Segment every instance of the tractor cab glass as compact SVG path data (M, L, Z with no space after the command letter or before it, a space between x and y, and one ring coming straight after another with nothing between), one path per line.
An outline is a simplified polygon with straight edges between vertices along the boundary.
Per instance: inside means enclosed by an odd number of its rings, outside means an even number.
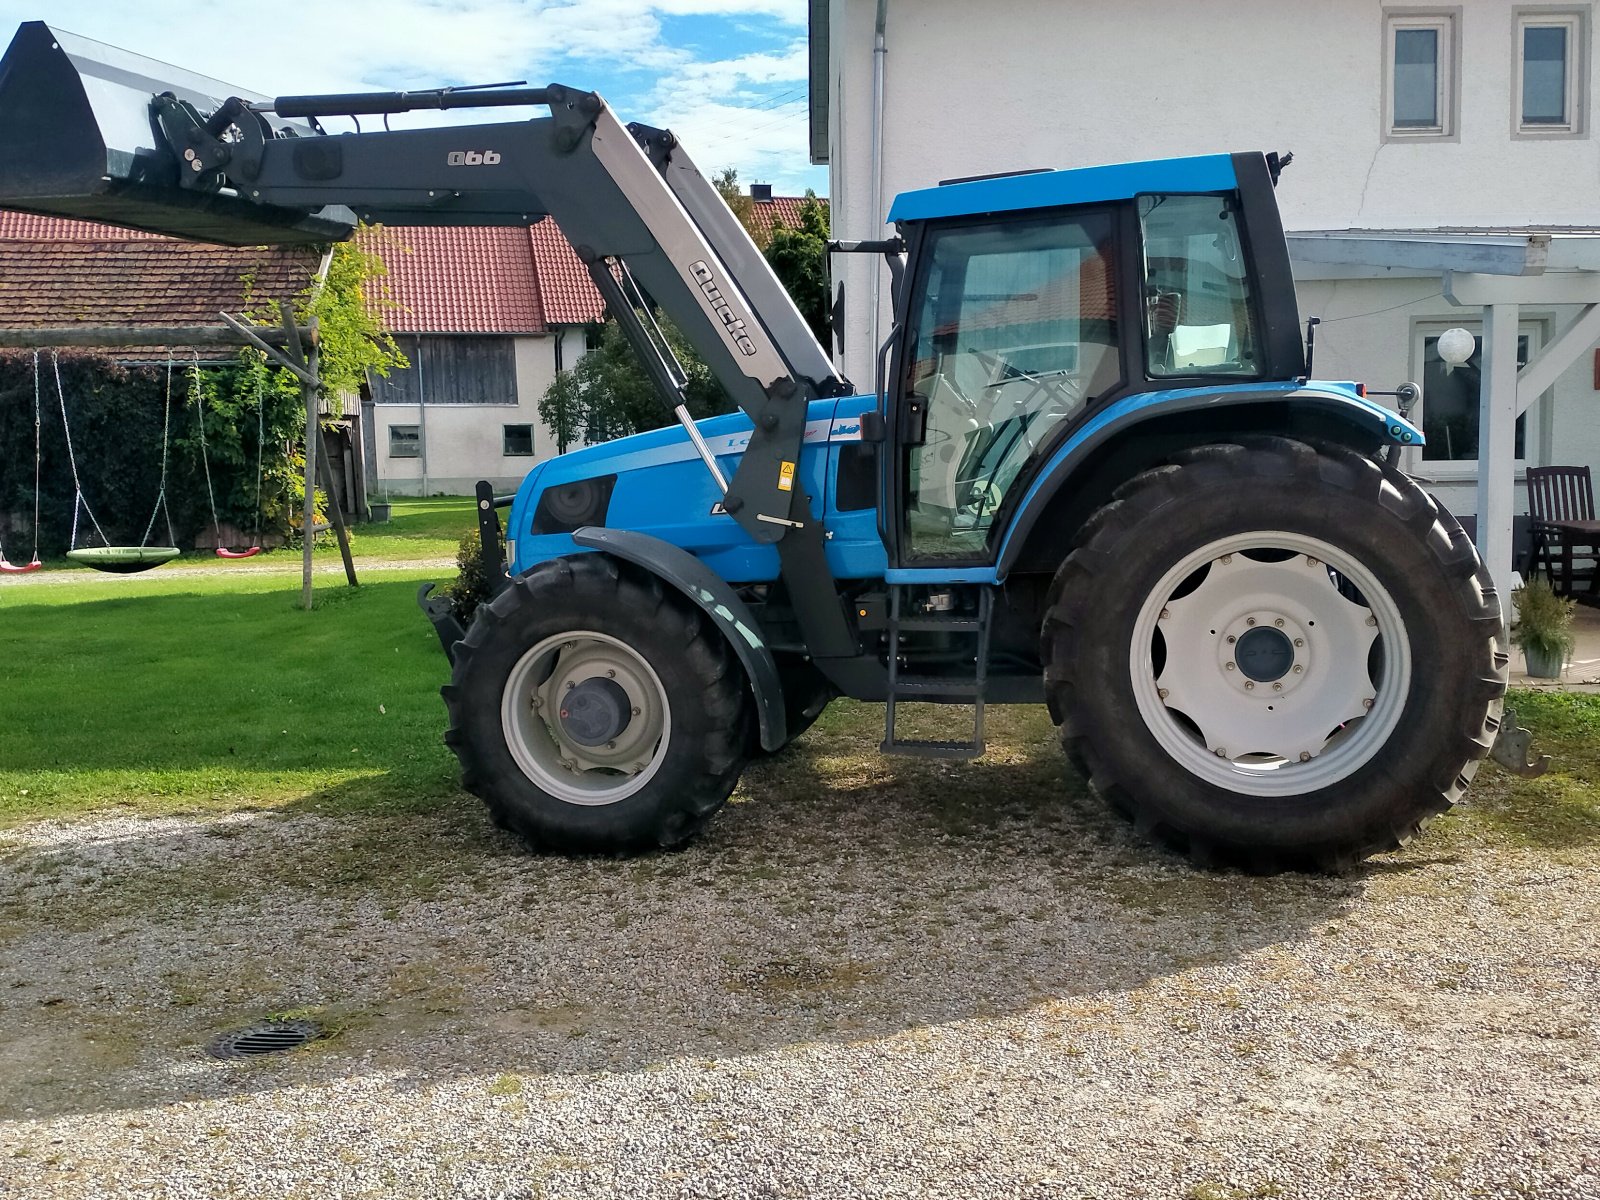
M1176 376L1259 376L1262 360L1249 280L1250 270L1242 246L1236 205L1232 197L1215 195L1144 195L1138 201L1143 247L1147 374L1153 378Z
M917 414L922 428L908 432L902 466L905 504L904 548L906 557L920 559L970 559L982 556L996 513L1032 458L1055 429L1121 381L1116 308L1113 220L1108 211L967 224L930 233L925 244L920 296L913 300L903 383L904 409Z

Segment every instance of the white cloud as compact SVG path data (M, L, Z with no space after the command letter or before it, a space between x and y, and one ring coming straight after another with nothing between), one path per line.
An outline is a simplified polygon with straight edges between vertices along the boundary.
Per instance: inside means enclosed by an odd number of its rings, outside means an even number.
M267 10L139 0L51 0L48 21L58 27L268 95L425 87L525 79L534 86L555 82L600 89L625 120L638 119L674 128L704 171L735 165L743 182L770 180L782 191L797 191L820 177L807 165L805 0L339 0L316 7L312 19L270 15ZM662 19L705 17L724 30L735 20L749 52L711 61L663 39ZM0 0L0 40L20 21L39 18L39 0ZM394 125L485 119L481 115L434 112L395 118Z

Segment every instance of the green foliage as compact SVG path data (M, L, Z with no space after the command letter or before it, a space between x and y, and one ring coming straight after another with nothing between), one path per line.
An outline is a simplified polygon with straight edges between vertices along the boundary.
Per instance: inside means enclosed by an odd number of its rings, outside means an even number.
M808 189L800 210L798 228L790 229L780 222L776 224L764 249L765 256L820 343L827 348L831 343L830 302L831 286L826 245L829 237L829 215L812 190Z
M357 239L334 245L326 277L320 288L314 283L303 295L301 306L306 317L314 316L318 322L322 393L336 415L341 412L340 398L343 393L356 393L371 373L386 377L390 368L409 365L376 311L366 302L367 284L388 274L381 253L387 237L380 226L364 226ZM381 299L379 309L390 303Z
M673 423L675 418L660 399L615 320L605 322L598 347L585 354L571 370L561 373L539 402L540 418L560 435L564 428L592 444ZM729 411L733 406L707 366L693 351L670 320L658 318L668 341L689 377L685 390L686 407L696 419Z
M165 363L127 366L92 352L40 352L40 551L46 557L57 557L69 547L75 490L56 388L54 363L58 363L79 474L86 498L111 544L140 544L160 492L163 411L168 402L168 369ZM171 371L169 453L166 496L172 531L159 514L150 532L151 543L187 546L212 523L204 470L208 460L220 520L247 535L256 531L256 457L264 447L261 530L280 533L286 528L295 460L286 452L300 421L298 396L254 357L243 356L227 366L175 363ZM0 532L14 558L28 542L34 504L34 374L32 353L0 354L0 444L9 452L0 457ZM100 543L86 516L79 516L78 545ZM264 439L258 439L257 384L263 406ZM199 419L205 417L203 458Z
M1517 615L1511 630L1511 640L1517 646L1536 655L1559 658L1563 663L1571 656L1575 643L1572 627L1574 618L1575 601L1555 595L1548 580L1536 575L1526 584L1512 593Z
M480 604L487 603L493 596L493 582L484 560L481 539L478 529L474 528L461 539L456 558L458 570L457 578L444 589L452 604L452 611L464 628L470 625Z

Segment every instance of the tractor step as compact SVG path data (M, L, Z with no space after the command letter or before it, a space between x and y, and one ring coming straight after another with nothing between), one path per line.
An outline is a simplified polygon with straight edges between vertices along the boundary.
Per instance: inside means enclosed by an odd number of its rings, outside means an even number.
M888 685L886 701L885 736L880 745L881 752L916 757L948 759L971 759L984 753L984 698L994 589L985 586L979 591L977 616L935 612L904 614L905 586L891 586L888 628ZM975 636L972 676L903 675L900 669L903 632L953 632ZM969 703L973 710L973 734L970 741L903 739L896 735L897 704L912 701Z

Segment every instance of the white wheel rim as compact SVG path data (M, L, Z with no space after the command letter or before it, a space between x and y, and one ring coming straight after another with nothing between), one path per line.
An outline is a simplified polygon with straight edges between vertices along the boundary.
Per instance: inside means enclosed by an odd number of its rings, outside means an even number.
M1372 573L1346 553L1319 539L1292 533L1260 531L1222 539L1191 553L1166 572L1144 601L1135 622L1129 660L1136 703L1145 724L1165 752L1194 775L1226 789L1251 796L1288 797L1307 794L1347 778L1380 751L1400 722L1411 680L1411 649L1397 604ZM1341 593L1335 574L1359 593L1365 605ZM1181 597L1178 589L1204 568L1204 578ZM1157 635L1165 657L1158 667Z
M664 689L654 669L636 650L610 635L591 631L574 631L546 638L524 653L509 673L502 695L502 728L507 747L519 768L541 789L564 802L588 806L611 805L636 793L648 783L663 762L670 739L671 715ZM563 724L561 698L589 680L603 680L625 693L630 711L625 726L603 744L585 744L575 739Z

